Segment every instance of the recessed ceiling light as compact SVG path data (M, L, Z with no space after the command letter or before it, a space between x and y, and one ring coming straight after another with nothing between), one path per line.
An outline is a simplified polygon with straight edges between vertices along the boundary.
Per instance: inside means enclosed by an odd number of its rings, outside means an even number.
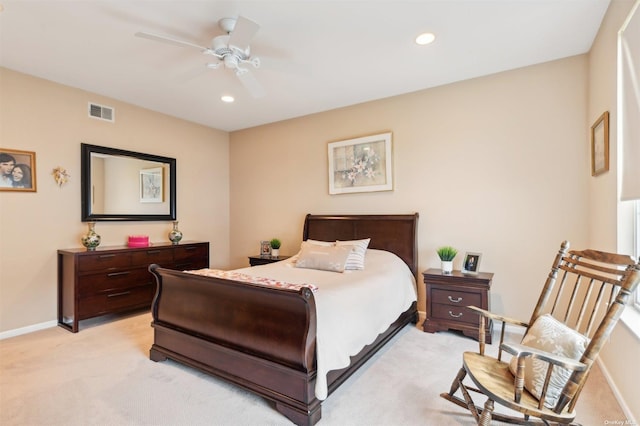
M231 103L235 100L233 96L229 95L223 95L221 98L222 101L227 103Z
M420 45L426 45L432 43L435 39L436 38L434 34L429 32L425 33L423 33L416 37L415 42Z

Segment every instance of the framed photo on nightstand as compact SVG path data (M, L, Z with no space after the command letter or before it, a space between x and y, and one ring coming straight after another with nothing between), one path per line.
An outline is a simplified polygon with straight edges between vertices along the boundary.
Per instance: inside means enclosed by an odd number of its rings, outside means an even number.
M265 257L270 257L271 255L271 246L269 241L261 241L260 252L260 256Z
M481 258L481 253L471 252L467 252L463 262L462 273L474 275L478 273L479 269L479 266Z

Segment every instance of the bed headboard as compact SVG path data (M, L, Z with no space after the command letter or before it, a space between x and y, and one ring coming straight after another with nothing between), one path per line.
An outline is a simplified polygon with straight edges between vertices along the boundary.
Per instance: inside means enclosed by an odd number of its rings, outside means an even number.
M418 213L402 215L317 215L307 214L304 225L303 240L312 239L326 241L349 240L372 238L368 248L386 250L394 253L404 260L415 276L418 268L417 249L417 227Z

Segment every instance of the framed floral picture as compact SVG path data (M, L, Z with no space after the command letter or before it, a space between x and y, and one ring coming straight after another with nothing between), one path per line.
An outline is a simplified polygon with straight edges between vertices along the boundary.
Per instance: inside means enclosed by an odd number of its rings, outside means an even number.
M140 170L140 203L163 203L163 168L161 167L152 168L144 169Z
M609 112L605 111L596 121L591 128L591 154L592 176L597 176L609 170Z
M0 191L17 191L36 192L36 157L35 152L4 148L0 148Z
M392 137L391 132L328 143L328 156L329 194L337 194L393 190L392 161Z

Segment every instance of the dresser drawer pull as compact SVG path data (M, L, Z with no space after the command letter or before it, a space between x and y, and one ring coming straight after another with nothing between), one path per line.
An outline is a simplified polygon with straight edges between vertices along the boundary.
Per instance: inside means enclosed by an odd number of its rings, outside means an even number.
M161 252L160 250L149 250L148 249L147 254L157 254Z
M197 249L199 247L185 247L184 249L187 251L192 251Z
M463 313L461 312L458 314L457 315L452 313L451 311L448 311L449 315L454 318L459 318L463 316Z
M100 255L99 258L103 259L115 257L115 254L102 254L104 255Z
M115 293L107 295L107 297L112 298L110 297L115 297L127 295L131 293L131 291L124 291L126 292Z
M124 271L120 272L116 272L107 274L108 277L113 277L126 275L130 274L130 271Z
M448 296L448 299L450 302L457 303L461 302L463 299L462 297L458 297L457 299L454 299L450 296Z

